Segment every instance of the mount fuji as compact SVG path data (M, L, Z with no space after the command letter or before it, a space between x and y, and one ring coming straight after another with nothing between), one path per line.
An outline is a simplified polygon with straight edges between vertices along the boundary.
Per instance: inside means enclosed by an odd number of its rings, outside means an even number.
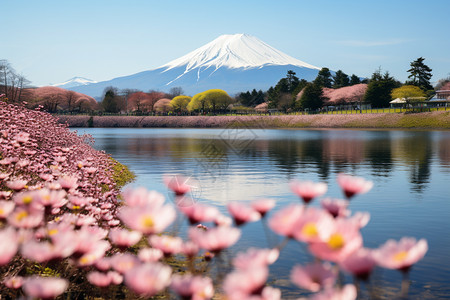
M253 89L266 91L270 86L274 86L281 78L285 77L288 70L293 70L300 79L313 80L318 74L319 68L292 57L272 47L255 37L245 34L221 35L211 42L183 56L155 69L141 72L127 76L115 78L111 80L70 88L75 91L99 98L106 87L112 86L121 89L158 90L166 92L175 87L181 87L186 95L192 95L210 89L223 89L231 95Z
M93 80L81 77L74 77L64 82L56 84L51 84L51 86L63 88L68 89L73 88L78 86L89 85L87 84L97 83L97 81L93 81Z

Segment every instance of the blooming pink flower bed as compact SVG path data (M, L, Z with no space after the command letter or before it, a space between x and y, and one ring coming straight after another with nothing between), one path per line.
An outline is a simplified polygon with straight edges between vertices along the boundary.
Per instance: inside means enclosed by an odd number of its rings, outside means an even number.
M268 284L269 268L283 253L283 248L289 240L304 244L314 258L309 264L292 266L290 280L298 287L299 295L309 293L310 299L355 299L361 291L352 283L344 282L340 273L352 274L356 280L367 280L375 267L397 269L405 278L399 293L406 295L408 291L407 275L413 265L427 253L427 241L406 237L398 241L390 240L376 249L365 248L360 230L370 221L369 213L350 213L350 202L359 195L370 191L373 183L362 178L340 174L337 181L347 199L321 199L322 208L309 207L309 203L326 194L328 187L322 183L294 181L290 184L293 194L298 196L300 202L271 213L276 201L269 199L257 199L250 203L228 203L228 215L222 214L217 208L204 204L182 205L189 202L183 200L190 188L182 176L164 178L166 185L173 191L177 206L168 203L162 194L142 188L122 192L122 201L118 201L119 192L112 179L111 162L107 154L95 150L86 143L89 139L72 133L49 114L0 103L0 293L13 299L22 295L33 298L52 299L64 294L66 298L127 298L177 295L181 299L208 299L225 295L229 299L282 299L281 291ZM239 241L246 223L267 220L270 230L286 238L284 242L271 249L250 248L235 255L230 262L230 273L207 272L209 266L219 265L227 257L224 252ZM188 237L184 239L167 233L178 214L189 221ZM221 123L225 117L216 117L215 122Z
M338 114L332 115L298 115L254 116L95 116L91 118L93 127L146 127L195 128L227 128L231 127L258 128L431 128L450 128L450 123L449 112L442 111L411 114L391 113ZM63 115L58 117L61 123L67 123L72 127L89 127L90 116Z

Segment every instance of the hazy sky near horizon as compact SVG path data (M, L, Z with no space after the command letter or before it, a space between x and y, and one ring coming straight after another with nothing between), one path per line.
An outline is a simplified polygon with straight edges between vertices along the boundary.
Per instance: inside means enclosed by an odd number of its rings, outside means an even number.
M406 81L411 61L423 56L427 65L433 69L432 82L450 76L450 0L392 0L364 1L358 0L278 1L230 0L226 1L200 0L180 1L126 0L63 0L0 0L0 13L3 29L0 38L0 59L7 59L16 70L24 75L37 86L59 83L76 76L102 81L156 68L202 46L223 34L245 33L255 36L278 50L310 64L364 77L368 77L380 67L401 81Z

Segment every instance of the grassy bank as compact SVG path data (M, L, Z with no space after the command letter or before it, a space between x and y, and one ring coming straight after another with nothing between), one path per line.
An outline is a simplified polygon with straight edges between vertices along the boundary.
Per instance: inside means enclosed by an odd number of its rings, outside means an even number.
M393 128L416 129L450 129L450 111L437 111L435 112L411 113L388 113L366 114L322 115L288 115L266 116L153 116L97 116L65 115L59 116L60 123L68 123L70 127L105 127L146 128L247 128L364 128Z

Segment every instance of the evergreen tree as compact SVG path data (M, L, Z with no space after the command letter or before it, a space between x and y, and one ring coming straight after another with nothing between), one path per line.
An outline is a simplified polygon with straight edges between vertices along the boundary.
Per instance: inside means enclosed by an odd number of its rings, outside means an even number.
M303 93L299 101L300 101L300 105L303 109L307 109L316 110L322 108L325 99L323 96L323 91L321 86L320 86L316 83L308 83L305 88L304 87Z
M362 83L361 82L360 78L354 74L353 73L350 79L350 85L354 85Z
M401 84L388 74L390 73L386 71L384 75L381 74L381 70L376 70L378 71L374 72L369 82L368 87L366 93L364 97L364 102L370 103L373 108L379 108L388 107L391 100L391 93L393 89L399 87Z
M433 70L423 63L424 59L423 57L419 57L418 59L410 63L411 68L407 71L411 74L407 77L411 79L411 80L406 83L409 84L414 85L419 87L423 90L425 91L432 90L433 88L430 83L430 80L432 76L431 71Z
M324 87L331 88L332 84L332 76L329 69L325 67L319 71L319 72L314 82L316 84L319 86Z
M337 71L336 72L334 77L333 75L333 85L332 87L336 89L337 88L348 86L350 82L348 75L343 72L344 71L339 70Z
M117 89L112 87L109 87L105 89L105 94L102 102L102 106L105 112L113 113L117 113L119 110L119 108L117 96Z
M288 91L286 92L292 93L298 84L299 82L299 78L295 76L296 74L294 71L290 70L288 70L286 78L287 82Z

